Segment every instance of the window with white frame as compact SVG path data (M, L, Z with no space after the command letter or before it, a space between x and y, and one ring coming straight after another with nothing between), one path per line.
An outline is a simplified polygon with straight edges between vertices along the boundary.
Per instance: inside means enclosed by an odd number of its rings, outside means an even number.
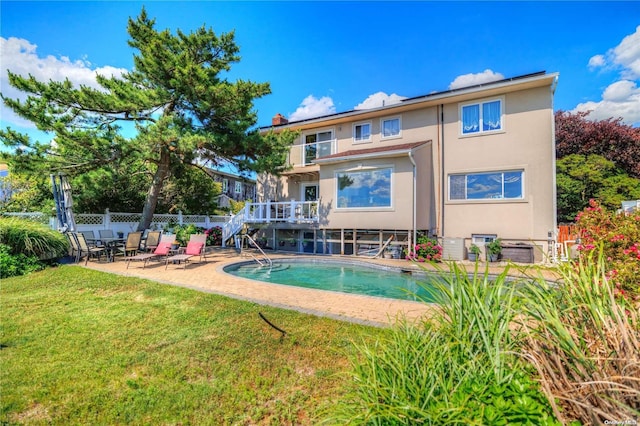
M304 165L313 163L316 158L332 154L333 134L333 130L327 130L314 133L307 133L304 137L305 144L304 145Z
M460 112L461 134L466 135L480 134L482 133L499 131L503 130L503 99L494 99L485 101L460 105Z
M381 120L381 135L383 139L388 138L399 137L401 133L401 121L400 117L394 117L390 118L386 118Z
M365 123L358 123L353 125L353 133L354 143L358 143L369 142L371 139L371 122Z
M222 180L222 193L226 193L228 190L228 179L224 178Z
M243 186L242 182L238 181L235 181L235 193L237 194L241 194L242 192Z
M524 199L524 170L516 170L514 171L503 171L476 173L458 174L449 175L449 200L476 200L499 199Z
M341 209L356 208L380 208L391 207L391 176L393 171L392 167L378 168L361 170L336 172L337 204L337 208Z

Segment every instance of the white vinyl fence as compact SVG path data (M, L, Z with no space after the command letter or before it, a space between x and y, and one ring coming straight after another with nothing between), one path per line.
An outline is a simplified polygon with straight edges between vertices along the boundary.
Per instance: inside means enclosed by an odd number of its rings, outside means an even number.
M142 215L141 213L134 213L112 212L106 209L105 214L74 214L77 231L95 231L109 229L126 234L136 230ZM155 214L149 229L155 229L162 230L170 223L180 224L178 225L191 224L208 229L212 227L218 226L222 227L230 218L230 216L200 215L185 215L180 212L176 214ZM41 213L3 213L4 215L31 219L39 222L46 223L53 229L58 229L57 217L50 217Z

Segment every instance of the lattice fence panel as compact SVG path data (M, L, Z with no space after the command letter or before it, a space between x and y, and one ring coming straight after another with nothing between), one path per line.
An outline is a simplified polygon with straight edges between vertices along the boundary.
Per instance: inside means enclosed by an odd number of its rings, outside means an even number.
M105 221L105 214L75 214L74 217L77 225L104 225Z
M207 216L205 215L183 215L182 220L183 224L202 224L206 223Z
M38 212L30 213L10 212L6 212L1 215L21 218L22 219L31 220L31 221L45 224L49 224L49 216L42 213L36 213Z
M111 223L138 223L142 216L140 213L110 213L110 219Z

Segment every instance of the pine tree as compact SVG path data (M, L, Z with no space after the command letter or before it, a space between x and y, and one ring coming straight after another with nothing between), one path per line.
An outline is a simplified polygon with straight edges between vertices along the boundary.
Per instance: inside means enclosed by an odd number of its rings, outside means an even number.
M203 26L192 33L157 31L143 8L139 16L128 21L129 45L135 50L133 70L121 76L97 76L100 89L84 86L76 87L68 80L61 82L39 82L33 76L25 77L9 72L9 83L29 95L24 101L2 97L5 103L20 116L33 122L41 130L55 133L55 139L49 144L36 143L9 128L0 132L0 138L5 144L15 148L14 168L21 165L25 171L35 161L47 162L50 171L63 171L72 175L82 174L121 161L146 165L153 176L145 201L139 231L149 227L164 184L175 168L187 166L199 168L206 163L213 165L228 163L245 170L277 172L283 169L287 154L294 135L290 132L262 135L254 127L257 121L252 101L270 93L270 84L240 80L229 82L224 76L240 59L233 32L218 35ZM135 124L135 137L124 137L123 126Z

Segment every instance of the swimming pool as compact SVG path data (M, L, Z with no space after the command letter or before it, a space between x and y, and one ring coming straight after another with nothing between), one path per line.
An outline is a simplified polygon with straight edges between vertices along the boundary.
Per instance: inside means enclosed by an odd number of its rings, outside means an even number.
M308 288L405 300L416 300L433 301L433 294L434 290L429 287L429 275L415 276L411 273L405 273L393 269L370 264L336 260L305 259L274 259L272 267L262 267L255 262L243 262L226 266L223 270L228 273L237 276L266 282Z

